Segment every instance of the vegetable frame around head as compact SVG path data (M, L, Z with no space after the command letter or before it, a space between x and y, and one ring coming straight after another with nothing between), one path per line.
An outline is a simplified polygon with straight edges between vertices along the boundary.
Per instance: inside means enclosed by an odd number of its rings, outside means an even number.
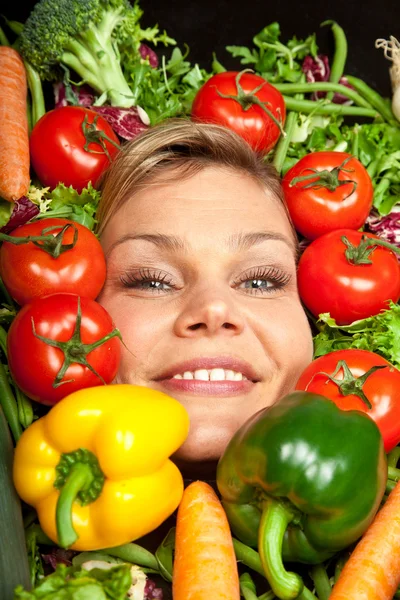
M68 396L25 430L16 447L14 463L14 482L17 492L24 501L36 508L41 526L46 535L61 547L70 547L76 550L93 550L125 544L154 530L177 508L183 493L183 480L178 468L168 459L183 443L188 433L189 421L187 413L181 404L166 394L148 388L124 384L82 390Z
M382 438L376 424L367 416L357 411L341 411L332 401L318 395L299 391L288 395L275 405L259 411L237 431L220 460L217 469L217 483L232 530L239 539L250 546L258 547L264 570L274 593L283 600L295 598L302 592L303 584L299 575L285 571L282 560L317 564L356 541L368 527L378 510L386 485L387 467Z

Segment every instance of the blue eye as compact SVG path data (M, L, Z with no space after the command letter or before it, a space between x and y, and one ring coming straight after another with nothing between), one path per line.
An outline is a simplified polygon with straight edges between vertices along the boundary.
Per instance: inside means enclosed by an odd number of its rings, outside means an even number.
M136 272L130 272L120 277L120 280L123 285L128 288L153 292L160 292L171 291L171 280L167 274L160 271L152 271L148 269L140 269Z
M275 267L258 267L258 268L243 274L238 278L240 279L234 283L240 289L249 290L250 293L267 293L269 294L277 291L285 287L289 282L291 278L291 275Z

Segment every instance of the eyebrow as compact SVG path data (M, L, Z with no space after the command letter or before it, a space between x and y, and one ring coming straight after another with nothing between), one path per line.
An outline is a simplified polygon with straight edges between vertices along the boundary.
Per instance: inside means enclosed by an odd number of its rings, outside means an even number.
M261 232L241 233L234 234L228 238L228 246L231 251L242 251L247 250L266 241L279 241L285 243L296 256L297 254L297 248L291 239L282 234L276 232L260 231ZM175 252L179 251L188 252L189 246L185 241L178 237L173 235L159 234L126 234L112 244L107 253L108 255L118 246L128 241L140 240L150 242L159 248L164 251Z

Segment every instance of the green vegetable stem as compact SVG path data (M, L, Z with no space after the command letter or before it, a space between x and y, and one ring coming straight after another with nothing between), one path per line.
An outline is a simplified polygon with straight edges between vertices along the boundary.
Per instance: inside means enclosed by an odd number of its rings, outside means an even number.
M285 95L284 96L285 103L288 110L293 110L298 112L319 114L334 115L342 115L366 117L375 118L379 115L377 111L373 109L366 108L359 106L350 106L331 103L324 100L315 101L309 100L297 100Z
M282 93L285 94L294 94L299 92L303 93L320 92L326 92L339 93L346 96L358 106L366 108L370 110L374 107L364 98L359 94L350 88L341 84L329 82L314 82L316 83L307 82L303 83L278 83L273 85Z
M330 82L337 84L343 75L347 57L347 40L344 31L335 21L328 20L321 24L323 26L331 24L335 42L335 50L330 73ZM333 98L333 91L329 91L326 98L330 100Z
M385 120L394 125L399 125L391 109L389 104L387 104L380 94L367 85L364 81L356 77L350 75L346 75L348 82L353 86L357 93L361 96L373 107L374 107Z

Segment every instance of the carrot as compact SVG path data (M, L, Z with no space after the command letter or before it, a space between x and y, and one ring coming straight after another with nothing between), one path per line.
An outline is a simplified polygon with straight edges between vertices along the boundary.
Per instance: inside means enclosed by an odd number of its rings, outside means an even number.
M0 46L0 197L12 202L18 199L27 193L30 181L29 166L29 149L27 107L27 80L25 68L19 53L11 47Z
M390 494L388 499L358 544L345 565L328 600L392 600L395 593L400 583L400 481Z
M201 481L195 481L186 488L178 510L176 532L173 577L173 600L240 600L240 591L237 564L228 521L221 503L211 486Z

